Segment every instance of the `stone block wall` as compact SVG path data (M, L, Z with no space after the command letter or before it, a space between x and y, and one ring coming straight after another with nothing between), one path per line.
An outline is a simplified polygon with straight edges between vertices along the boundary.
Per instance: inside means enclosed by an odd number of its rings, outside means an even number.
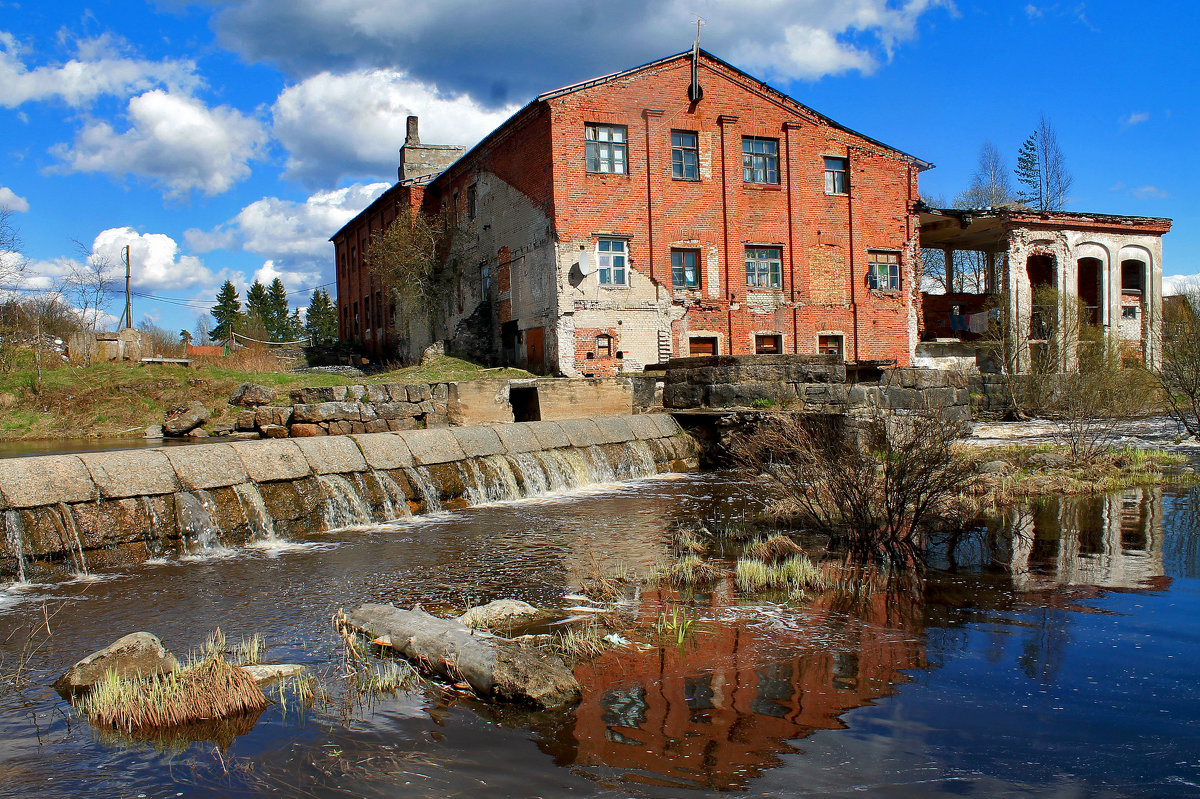
M860 408L877 408L890 411L935 409L950 419L970 419L970 399L966 375L957 372L909 367L886 369L876 380L849 383L846 365L834 356L773 355L769 356L717 356L671 360L663 372L663 406L669 410L732 408L774 409L818 413L843 413Z
M308 387L292 390L289 404L277 403L277 399L261 397L242 401L248 406L237 415L234 426L236 432L257 433L267 438L306 437L360 433L378 433L448 426L450 422L450 383L405 385L397 384Z

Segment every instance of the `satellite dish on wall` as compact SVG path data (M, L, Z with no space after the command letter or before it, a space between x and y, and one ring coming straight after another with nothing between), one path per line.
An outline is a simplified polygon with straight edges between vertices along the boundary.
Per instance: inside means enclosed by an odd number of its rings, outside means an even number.
M578 262L580 273L585 276L590 274L594 271L595 267L590 251L586 250L582 250L579 254Z

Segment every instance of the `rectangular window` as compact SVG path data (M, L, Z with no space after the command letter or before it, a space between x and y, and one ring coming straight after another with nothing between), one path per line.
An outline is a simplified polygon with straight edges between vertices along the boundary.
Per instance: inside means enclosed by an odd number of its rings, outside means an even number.
M626 242L621 239L600 239L597 243L597 268L598 280L601 285L626 285L627 281L626 254Z
M769 288L778 289L782 287L781 276L781 256L779 248L746 247L746 283L748 287L757 288Z
M779 184L778 161L778 140L754 137L742 137L744 182L764 184Z
M625 126L588 123L585 127L585 144L586 168L588 172L619 174L627 174L627 139Z
M840 358L843 357L844 345L844 337L841 335L822 335L818 337L818 349L820 354L833 355Z
M782 351L782 336L775 334L755 334L755 354L780 354Z
M700 279L698 267L699 259L699 251L690 249L672 249L671 254L673 287L678 288L698 288L700 284Z
M672 157L672 179L699 181L697 133L684 131L671 131Z
M718 354L718 341L716 337L690 337L688 341L689 351L689 356L710 356Z
M467 212L469 220L477 217L477 188L476 184L471 184L467 190Z
M606 334L599 334L596 339L596 353L597 357L604 358L612 357L613 346L613 341L612 337Z
M824 159L825 169L825 192L829 194L849 194L849 167L847 158L827 157Z
M899 253L871 251L869 255L867 282L869 288L874 289L899 291L900 287Z

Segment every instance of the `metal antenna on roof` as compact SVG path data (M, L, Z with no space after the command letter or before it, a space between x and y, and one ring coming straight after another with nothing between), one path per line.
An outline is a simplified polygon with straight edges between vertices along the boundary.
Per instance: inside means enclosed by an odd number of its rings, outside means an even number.
M703 96L703 90L699 83L698 74L700 31L701 26L704 22L703 19L698 17L696 23L697 32L692 51L691 80L688 91L688 98L693 104L699 102Z

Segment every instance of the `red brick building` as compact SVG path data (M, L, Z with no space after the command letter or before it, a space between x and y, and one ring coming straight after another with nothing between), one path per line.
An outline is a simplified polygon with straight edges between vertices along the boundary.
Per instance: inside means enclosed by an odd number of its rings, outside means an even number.
M566 375L607 375L688 354L807 353L835 351L850 361L886 358L907 366L918 338L920 299L917 265L917 175L931 165L836 123L704 51L675 55L643 66L544 93L461 156L418 143L414 119L401 158L401 180L335 235L340 335L382 355L391 347L410 357L434 339L486 359ZM393 308L362 264L372 235L390 223L404 204L445 215L459 230L450 260L450 295L432 330L409 318L399 330ZM419 161L433 176L413 176Z

